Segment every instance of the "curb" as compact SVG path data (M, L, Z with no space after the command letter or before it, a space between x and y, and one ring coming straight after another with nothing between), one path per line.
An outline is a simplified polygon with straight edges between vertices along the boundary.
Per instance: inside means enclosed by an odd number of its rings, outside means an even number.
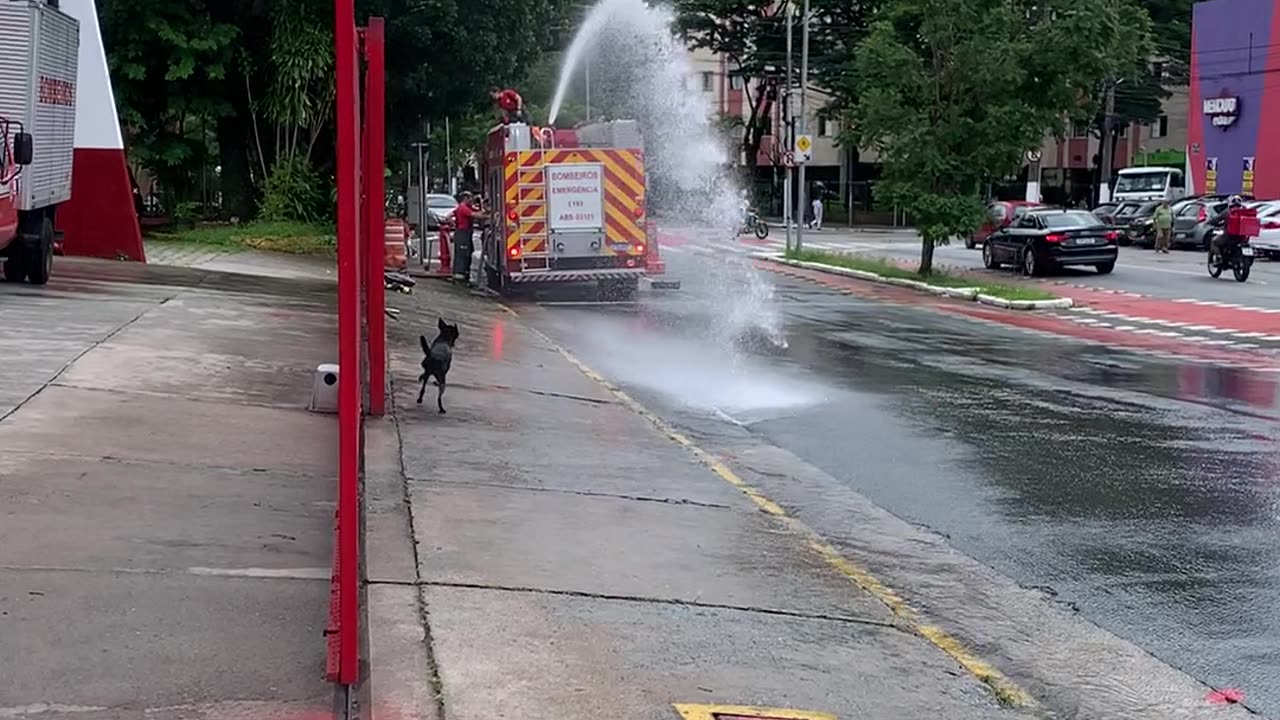
M774 263L885 284L908 288L936 295L972 301L1005 309L1019 310L1066 309L1075 306L1071 298L1059 298L1051 300L1009 300L981 293L979 288L951 288L935 286L924 282L902 278L885 277L872 272L853 269L813 262L796 260L758 252L752 257Z

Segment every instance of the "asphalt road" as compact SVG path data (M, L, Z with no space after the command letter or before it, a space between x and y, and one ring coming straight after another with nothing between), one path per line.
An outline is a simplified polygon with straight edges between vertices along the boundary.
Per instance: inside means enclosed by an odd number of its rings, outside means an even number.
M1122 247L1116 269L1109 275L1099 275L1092 269L1065 269L1051 278L1094 287L1119 290L1168 299L1192 298L1267 308L1280 308L1280 262L1259 259L1253 267L1250 279L1245 283L1237 283L1228 275L1218 280L1208 277L1202 253L1189 250L1175 250L1167 255L1158 255L1148 248ZM918 238L913 231L859 232L838 228L830 228L817 232L805 231L804 242L806 247L839 252L850 252L909 260L918 259L920 250ZM981 249L966 250L961 243L936 248L935 264L970 269L982 269ZM768 239L780 247L785 241L784 229L773 227ZM994 274L1018 277L1014 271L1005 269Z
M680 292L646 294L637 305L598 306L571 296L527 300L523 315L671 422L707 438L736 425L816 466L899 517L938 532L956 549L1027 587L1041 587L1088 619L1213 687L1241 687L1251 708L1280 718L1280 615L1280 569L1276 436L1280 434L1273 379L1226 367L1189 365L957 318L914 304L846 296L808 283L770 276L764 284L727 270L714 255L668 254L670 272L685 283ZM1141 292L1177 297L1187 287L1261 305L1280 303L1280 270L1258 265L1258 282L1213 284L1194 273L1195 254L1155 259L1149 251L1129 250L1111 278L1088 278ZM949 247L940 253L946 263L979 262L978 252ZM840 491L808 502L838 505ZM786 350L771 345L774 335L786 336Z

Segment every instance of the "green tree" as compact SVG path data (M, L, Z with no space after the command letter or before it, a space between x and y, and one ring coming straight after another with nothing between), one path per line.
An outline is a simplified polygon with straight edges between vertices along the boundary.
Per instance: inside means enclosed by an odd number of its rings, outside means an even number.
M877 16L866 39L856 48L854 80L859 86L849 113L850 140L880 151L884 175L876 193L911 214L923 238L919 273L930 274L935 245L976 230L981 218L980 185L986 178L1003 174L1018 166L1024 150L1039 146L1046 131L1060 131L1099 78L1112 77L1135 62L1134 31L1125 27L1125 0L1080 0L1047 16L1032 6L1000 0L890 0Z
M167 188L192 187L192 174L204 161L220 163L223 212L246 218L256 213L258 196L281 150L287 156L307 158L312 175L329 178L333 167L332 117L319 112L332 103L329 84L315 82L322 31L327 38L332 27L333 2L307 0L99 0L99 15L133 156L156 168ZM407 157L410 143L424 139L426 125L489 111L489 84L516 84L537 57L565 34L567 0L490 0L481 13L462 0L357 0L357 23L372 15L387 17L388 152L395 159ZM308 19L296 38L290 29L280 38L282 12ZM290 126L277 143L275 128Z
M686 36L691 47L705 49L727 58L730 74L742 77L748 92L744 93L747 115L741 126L741 148L748 164L754 166L764 136L771 132L771 118L764 113L766 103L760 89L764 83L775 83L784 76L785 64L787 2L770 3L757 0L676 0L677 29Z
M197 0L175 3L152 0L109 0L98 7L118 108L132 160L154 173L170 193L170 206L191 200L196 189L195 176L213 160L213 132L218 118L229 109L228 101L215 90L230 73L239 30L231 24L214 21L209 16L204 3Z
M725 57L730 65L729 74L745 78L744 86L752 90L746 94L747 117L739 124L742 149L749 165L754 165L763 137L773 132L771 118L766 112L768 98L781 99L781 88L785 88L786 48L786 17L789 6L793 13L793 61L794 83L799 83L803 12L800 2L760 2L756 0L676 0L677 27L687 38L692 47L706 49ZM810 88L827 96L832 109L846 109L856 96L858 85L854 81L854 49L865 34L879 0L810 0ZM775 82L779 93L760 93L760 87Z
M1160 116L1164 100L1172 94L1165 88L1163 64L1157 60L1163 55L1156 49L1152 36L1152 22L1146 9L1136 4L1124 3L1117 8L1120 23L1132 33L1132 39L1127 48L1127 63L1118 67L1113 75L1104 78L1096 84L1091 100L1081 109L1086 112L1092 135L1108 145L1113 158L1121 133L1133 123L1151 123ZM1102 168L1102 152L1093 159L1095 177L1101 182L1109 180L1110 168ZM1108 92L1114 93L1114 106L1108 122L1106 111L1106 97Z

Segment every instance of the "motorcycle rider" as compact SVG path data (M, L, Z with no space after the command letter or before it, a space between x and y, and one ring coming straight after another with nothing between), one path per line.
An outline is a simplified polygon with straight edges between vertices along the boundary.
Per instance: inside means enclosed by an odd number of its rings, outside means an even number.
M1226 258L1231 250L1238 244L1241 238L1228 234L1225 230L1232 214L1241 212L1245 209L1243 198L1238 195L1232 195L1228 200L1224 221L1224 230L1212 239L1210 253L1215 254L1220 258Z

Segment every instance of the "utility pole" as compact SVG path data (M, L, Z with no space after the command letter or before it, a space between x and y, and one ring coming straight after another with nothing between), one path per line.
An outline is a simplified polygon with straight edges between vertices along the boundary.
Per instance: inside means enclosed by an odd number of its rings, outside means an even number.
M446 170L446 186L450 195L456 195L456 188L454 176L452 168L451 145L451 134L450 119L446 115L445 122L445 140L446 146L445 150Z
M791 93L793 85L793 66L792 59L794 4L788 0L786 10L786 75L782 109L784 153L792 153L794 149L794 139L792 131L791 104ZM787 163L785 168L784 185L783 219L786 235L785 249L789 252L792 247L793 192L792 183L793 163Z
M428 147L427 143L420 142L411 144L417 150L418 160L417 205L418 203L417 224L420 258L424 266L429 269L430 267L432 249L430 237L427 231L426 184L427 179L426 164L426 156L423 151Z
M801 135L807 134L807 102L809 43L810 9L809 0L804 0L802 15L802 37L800 83L800 111L799 122ZM806 176L806 163L800 163L798 175L800 212L802 221L808 203L807 199ZM795 250L799 253L803 248L803 222L797 222Z
M1115 91L1117 83L1108 82L1105 100L1102 127L1102 145L1100 149L1101 168L1098 192L1098 204L1107 203L1110 199L1110 191L1109 182L1112 172L1113 160L1112 125L1115 108Z
M585 106L586 122L591 122L591 87L590 74L591 58L587 58L584 69L585 81Z

